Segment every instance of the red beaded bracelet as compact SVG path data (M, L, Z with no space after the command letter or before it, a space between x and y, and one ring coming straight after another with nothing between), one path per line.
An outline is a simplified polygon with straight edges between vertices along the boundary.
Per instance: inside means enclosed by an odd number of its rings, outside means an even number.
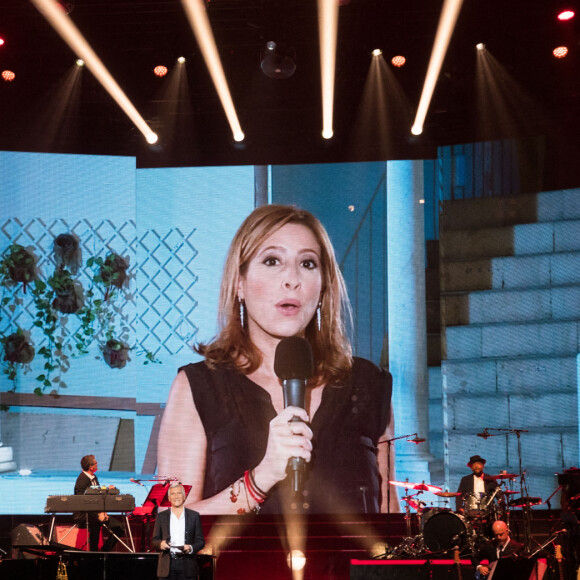
M253 487L250 481L249 469L244 472L244 482L247 490L250 495L258 504L262 504L265 498L259 496L257 491Z

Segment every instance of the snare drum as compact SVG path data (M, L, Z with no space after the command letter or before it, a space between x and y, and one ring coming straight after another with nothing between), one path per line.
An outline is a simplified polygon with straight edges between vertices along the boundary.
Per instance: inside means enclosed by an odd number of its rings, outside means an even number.
M475 518L485 516L488 508L487 502L489 501L489 496L481 493L472 492L464 495L464 513L470 518Z
M444 551L452 549L457 546L461 549L467 546L470 538L470 529L464 517L449 510L443 509L433 509L428 511L433 513L427 514L423 530L423 539L426 546L432 551Z

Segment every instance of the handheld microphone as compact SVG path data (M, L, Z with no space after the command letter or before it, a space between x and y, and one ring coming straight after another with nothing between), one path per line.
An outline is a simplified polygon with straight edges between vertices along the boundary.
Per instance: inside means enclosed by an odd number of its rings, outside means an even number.
M311 346L304 338L295 336L282 339L276 348L274 362L274 370L276 374L282 381L283 387L284 407L293 406L304 408L305 402L306 381L314 374L314 364ZM303 458L291 457L288 463L288 470L292 476L292 489L295 494L301 491L305 462ZM294 417L291 421L300 422L300 418Z

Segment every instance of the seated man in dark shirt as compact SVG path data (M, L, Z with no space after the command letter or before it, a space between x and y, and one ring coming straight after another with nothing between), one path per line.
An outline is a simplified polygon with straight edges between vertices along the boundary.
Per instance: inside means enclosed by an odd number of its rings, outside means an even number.
M97 552L101 527L109 531L109 535L101 550L105 552L112 550L118 540L114 535L121 536L123 533L123 525L116 519L110 517L106 512L76 512L73 516L79 528L85 528L88 520L89 549ZM98 467L98 463L94 455L86 455L81 460L82 471L77 478L74 489L74 495L84 495L89 487L98 487L99 483L96 474Z
M524 545L511 539L509 529L505 522L498 520L492 524L492 529L494 540L486 543L477 553L475 557L475 563L477 572L483 577L487 577L490 572L490 565L494 562L502 558L514 557L524 550Z

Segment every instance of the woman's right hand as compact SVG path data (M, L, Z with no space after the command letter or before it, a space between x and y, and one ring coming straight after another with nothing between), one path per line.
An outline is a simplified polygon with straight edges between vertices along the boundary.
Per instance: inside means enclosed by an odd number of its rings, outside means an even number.
M266 492L278 482L285 478L288 461L291 457L301 457L307 462L311 460L312 445L311 441L313 433L307 423L309 419L308 415L304 409L298 407L290 406L281 411L270 423L268 440L265 454L261 462L254 470L254 477L259 488ZM291 421L295 416L301 421Z

